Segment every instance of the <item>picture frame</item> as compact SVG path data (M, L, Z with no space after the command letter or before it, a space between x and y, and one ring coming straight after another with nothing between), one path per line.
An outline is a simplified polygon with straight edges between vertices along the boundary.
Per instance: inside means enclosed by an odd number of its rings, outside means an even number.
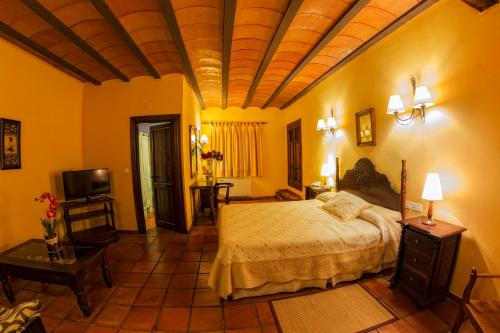
M355 114L356 118L356 130L357 146L376 146L376 131L374 109L370 108L362 111L360 111Z
M0 170L17 169L21 169L21 122L15 120L0 118Z
M190 125L189 127L190 157L190 166L191 178L195 178L196 177L198 173L199 163L198 164L199 156L199 132L200 132L195 125Z
M461 0L470 6L474 8L480 12L482 12L499 3L499 0Z

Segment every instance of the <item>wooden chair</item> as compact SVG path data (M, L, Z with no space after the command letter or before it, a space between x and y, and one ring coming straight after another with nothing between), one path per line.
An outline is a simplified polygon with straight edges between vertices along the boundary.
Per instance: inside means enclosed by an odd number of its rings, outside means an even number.
M462 304L459 313L452 329L451 333L457 333L466 314L476 331L482 333L499 332L500 328L500 300L480 300L470 299L472 291L477 279L485 279L500 278L500 275L496 274L478 274L476 269L474 266L470 275L470 279L464 291L462 299Z
M218 207L219 201L225 201L225 204L228 205L230 201L230 197L229 196L230 192L230 188L234 186L234 184L232 183L223 182L219 183L216 183L215 187L214 200L214 206L216 210ZM224 195L220 196L220 192L223 188L227 191Z

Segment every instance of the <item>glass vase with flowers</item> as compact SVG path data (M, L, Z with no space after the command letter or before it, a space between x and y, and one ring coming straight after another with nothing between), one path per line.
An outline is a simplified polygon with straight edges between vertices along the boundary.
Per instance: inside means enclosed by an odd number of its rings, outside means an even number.
M58 253L62 250L56 228L56 223L57 209L59 204L58 200L54 194L48 192L44 192L39 196L35 198L35 201L42 203L48 201L48 208L46 212L45 217L40 218L43 227L45 232L44 237L49 255L50 256Z
M201 155L201 159L205 161L207 165L202 167L202 173L206 178L207 182L212 180L213 178L213 164L223 160L223 155L220 151L212 150L213 151L209 151L206 153L202 152Z

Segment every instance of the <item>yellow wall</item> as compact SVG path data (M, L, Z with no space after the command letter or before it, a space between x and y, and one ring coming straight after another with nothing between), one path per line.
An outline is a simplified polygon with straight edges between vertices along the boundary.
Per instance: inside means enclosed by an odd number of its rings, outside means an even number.
M480 271L500 272L500 210L498 188L500 181L500 140L498 135L500 78L500 5L480 14L459 0L442 0L331 76L285 111L286 123L302 117L304 176L305 184L319 179L321 165L329 153L341 157L342 174L361 157L366 156L372 159L379 170L389 176L392 183L399 188L400 159L408 159L408 200L423 202L420 197L426 173L433 171L440 172L445 199L435 205L435 215L457 224L463 225L469 230L464 235L452 284L452 292L461 295L472 265L477 265ZM407 127L398 126L392 117L386 114L388 98L393 94L402 94L405 103L409 106L411 95L410 75L415 75L418 83L428 85L437 105L428 111L426 123L417 122ZM372 107L376 108L377 146L357 148L356 143L354 113ZM341 128L333 138L325 138L315 130L317 118L326 117L332 107ZM499 295L500 286L485 283L478 288L478 292L490 296Z
M45 191L54 191L62 200L61 171L82 168L82 110L83 84L15 46L0 39L0 118L7 118L21 121L21 153L22 169L14 170L0 170L0 252L29 238L40 238L44 234L39 219L44 213L46 206L35 202L34 197Z
M263 177L252 177L252 196L274 196L277 189L286 187L286 178L282 177L286 170L286 153L283 149L286 145L285 141L286 137L286 133L284 125L284 112L275 108L271 108L264 110L256 108L244 109L233 107L227 109L211 108L201 111L201 117L202 121L231 121L268 122L264 125L262 135L263 149ZM209 125L202 125L202 133L205 133L210 138L210 133Z
M111 169L112 195L116 199L117 209L117 228L127 230L137 230L133 192L131 168L130 139L130 116L169 114L181 114L181 128L183 160L184 194L186 198L186 212L188 224L191 220L189 193L186 189L187 181L191 176L185 171L189 169L189 155L188 126L191 122L196 120L198 111L197 106L193 104L193 97L182 75L178 74L172 74L163 77L159 80L147 77L141 77L135 78L128 83L115 80L105 82L100 86L86 85L84 92L83 121L83 158L85 167L91 168L98 167L107 167ZM186 158L188 164L186 169Z

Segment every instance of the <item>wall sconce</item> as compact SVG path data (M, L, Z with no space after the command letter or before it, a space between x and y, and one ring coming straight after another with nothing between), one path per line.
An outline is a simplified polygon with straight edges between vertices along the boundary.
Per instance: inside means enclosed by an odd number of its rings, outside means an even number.
M411 114L405 118L400 117L399 114L407 111L404 106L400 95L392 95L389 100L387 112L389 114L393 114L398 124L403 125L409 125L418 117L420 117L422 122L425 122L425 112L426 108L433 106L432 98L428 89L426 86L416 86L416 82L414 76L411 79L414 95L414 104L411 110Z
M206 134L202 134L200 139L200 143L202 146L206 146L204 145L208 144L208 138Z
M331 117L329 117L326 121L323 119L319 119L317 123L317 127L316 129L317 131L321 131L325 137L327 137L332 136L337 126L335 119L333 116L333 108L331 111Z

